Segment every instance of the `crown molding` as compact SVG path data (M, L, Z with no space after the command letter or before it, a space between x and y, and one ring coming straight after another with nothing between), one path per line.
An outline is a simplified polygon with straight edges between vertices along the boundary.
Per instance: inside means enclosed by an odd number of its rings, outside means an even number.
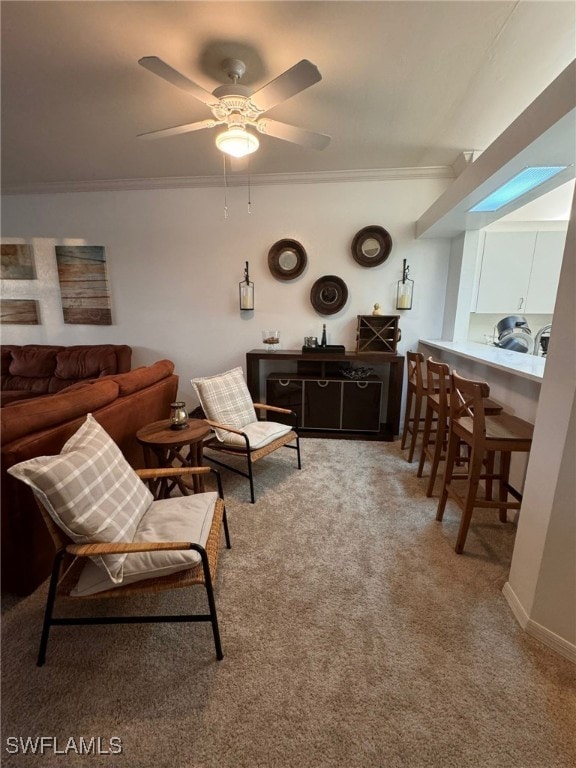
M429 167L376 169L277 174L257 174L251 175L233 174L227 175L226 184L229 187L304 184L404 180L441 179L455 179L454 169L450 166L431 166ZM4 184L2 190L2 195L50 194L88 192L134 191L138 190L211 188L224 186L224 176L200 176L196 177L176 177L53 182L22 184Z

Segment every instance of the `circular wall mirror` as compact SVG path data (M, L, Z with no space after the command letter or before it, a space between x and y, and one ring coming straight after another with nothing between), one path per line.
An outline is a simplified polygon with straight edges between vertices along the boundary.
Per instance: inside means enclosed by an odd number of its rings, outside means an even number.
M330 315L339 312L346 304L348 297L348 290L346 285L342 279L336 276L330 275L319 278L313 285L310 295L311 302L316 311L323 315Z
M372 225L364 228L357 233L353 239L351 249L354 259L361 265L365 267L373 267L383 263L388 257L392 249L392 239L389 233L383 228L376 225Z
M276 242L271 248L268 254L268 263L270 271L275 278L286 281L294 279L302 274L307 264L307 255L305 250L299 242L292 239L283 239Z

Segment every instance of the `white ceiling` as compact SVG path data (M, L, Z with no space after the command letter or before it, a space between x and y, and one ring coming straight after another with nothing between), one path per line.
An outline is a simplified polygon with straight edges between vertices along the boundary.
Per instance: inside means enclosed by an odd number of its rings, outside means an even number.
M111 182L222 176L222 156L214 145L214 129L152 141L138 140L137 134L210 117L206 106L137 65L139 57L156 55L209 91L226 80L218 67L226 56L244 59L248 69L242 83L256 89L305 57L319 67L323 80L270 111L269 117L333 136L330 146L321 153L266 136L250 162L250 174L292 174L452 165L463 150L484 149L572 62L576 48L576 6L572 0L479 1L321 2L24 2L2 1L2 182L5 191L30 191Z

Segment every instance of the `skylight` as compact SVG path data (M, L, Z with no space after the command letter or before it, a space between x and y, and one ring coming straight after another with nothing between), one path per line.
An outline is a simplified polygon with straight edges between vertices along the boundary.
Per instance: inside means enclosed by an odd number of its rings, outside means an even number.
M545 166L541 167L527 167L511 179L489 195L476 205L470 209L470 212L489 212L496 211L563 171L568 167L566 166Z

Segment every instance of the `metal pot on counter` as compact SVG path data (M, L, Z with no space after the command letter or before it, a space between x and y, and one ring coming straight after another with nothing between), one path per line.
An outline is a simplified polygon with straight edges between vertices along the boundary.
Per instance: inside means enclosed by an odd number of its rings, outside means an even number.
M521 316L507 316L498 322L496 329L498 336L498 341L495 345L501 348L522 353L527 353L532 351L534 345L529 326L525 317Z

